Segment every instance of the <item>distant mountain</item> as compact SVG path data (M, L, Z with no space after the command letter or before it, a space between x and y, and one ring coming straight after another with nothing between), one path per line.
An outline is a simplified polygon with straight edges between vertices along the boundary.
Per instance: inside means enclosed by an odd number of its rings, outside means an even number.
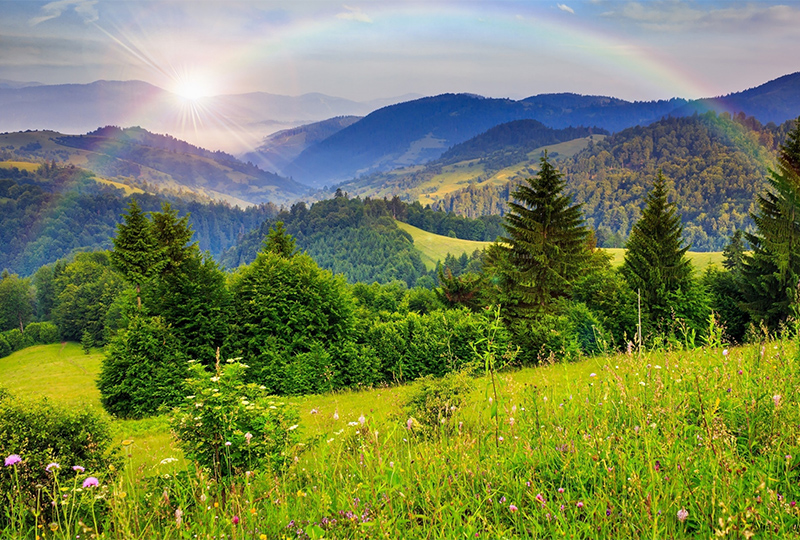
M279 131L265 138L263 144L253 151L243 155L241 159L249 161L266 170L275 171L279 173L305 149L329 137L342 129L358 121L362 117L356 116L341 116L318 122L305 125L295 128Z
M0 79L0 89L15 89L28 87L35 86L41 86L43 83L33 82L24 82L16 81L5 79Z
M540 156L546 149L555 160L574 155L592 142L600 140L609 132L596 128L575 128L553 129L535 120L514 120L494 127L479 135L452 147L438 158L425 164L369 174L318 192L317 197L332 197L335 188L354 196L385 197L399 196L402 200L410 202L418 201L424 204L435 204L451 193L469 186L490 185L502 185L531 176L538 170Z
M105 127L84 135L72 136L50 131L32 131L0 135L0 151L5 159L16 159L73 164L91 171L103 178L152 192L192 193L202 198L225 201L243 206L267 202L282 204L293 201L305 193L307 188L293 181L259 169L254 165L244 163L223 152L211 152L172 137L154 134L140 128Z
M447 94L390 106L371 113L361 120L302 152L284 172L299 181L317 187L336 183L369 173L424 163L437 158L450 147L465 141L497 125L515 120L535 119L553 126L554 119L561 118L557 127L588 125L613 130L654 120L683 104L684 100L675 100L632 104L616 99L569 94L549 95L517 101L506 99L492 99L466 94Z
M298 181L317 187L348 181L367 174L422 164L437 158L450 147L463 142L497 125L514 120L533 119L553 128L576 126L592 126L615 132L634 126L644 126L667 116L686 116L709 110L740 112L764 122L781 122L800 115L800 73L795 73L749 90L722 97L693 101L679 99L645 102L630 102L612 97L579 95L573 93L543 94L516 101L505 99L490 99L468 94L448 94L420 99L383 108L305 150L283 171Z
M752 116L764 123L772 122L778 124L800 116L800 72L786 75L754 88L720 97L693 101L676 110L673 115L682 116L714 110L719 113L726 112L733 114L741 112L748 116Z
M225 95L203 98L192 104L170 92L141 81L98 81L88 84L40 85L0 81L0 131L49 130L73 134L84 133L102 125L139 126L153 132L167 133L201 146L236 153L244 152L259 145L264 136L280 130L344 115L365 115L378 108L409 99L410 95L371 101L359 102L314 93L297 96L284 96L260 92L236 95Z
M708 113L686 117L668 117L648 125L629 128L604 139L593 141L581 152L556 164L567 182L567 189L575 202L580 203L588 223L597 231L598 243L603 247L622 247L634 223L639 219L645 196L659 170L663 172L671 191L670 197L683 219L684 236L694 251L720 251L734 231L752 226L749 214L755 210L755 195L764 189L769 167L773 166L778 145L784 140L792 122L765 126L750 116ZM447 194L434 207L468 216L503 213L517 180L504 183L473 184Z

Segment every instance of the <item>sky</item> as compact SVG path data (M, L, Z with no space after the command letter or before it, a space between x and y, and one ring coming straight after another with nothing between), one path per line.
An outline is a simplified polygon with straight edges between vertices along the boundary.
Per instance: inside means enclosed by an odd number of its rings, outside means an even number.
M361 101L409 94L433 95L448 92L465 92L494 97L520 98L542 93L561 92L608 95L630 100L712 97L746 89L800 69L800 1L711 2L674 0L640 1L573 0L553 1L437 1L374 0L204 1L59 0L52 2L0 0L0 79L48 84L87 83L97 80L143 80L168 90L192 96L242 93L258 91L288 95L316 92Z

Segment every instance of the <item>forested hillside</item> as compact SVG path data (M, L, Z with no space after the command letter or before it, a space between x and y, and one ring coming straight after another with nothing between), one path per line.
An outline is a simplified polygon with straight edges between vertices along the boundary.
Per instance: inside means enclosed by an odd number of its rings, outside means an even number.
M123 191L97 182L90 172L74 167L61 167L50 164L32 172L13 168L0 168L0 268L24 275L32 274L39 267L75 252L110 248L110 240L129 200ZM190 221L201 250L209 250L215 257L235 243L238 238L278 212L278 208L270 204L249 207L245 210L222 203L205 204L176 197L167 198L138 193L137 198L146 211L159 210L163 201L168 200L182 214L191 213Z
M646 190L659 169L663 172L683 220L685 235L694 250L720 250L734 230L751 226L749 213L753 211L757 194L764 188L768 168L774 165L775 150L784 139L791 123L763 125L753 118L711 113L689 117L663 119L648 126L630 128L591 145L573 158L564 161L562 167L567 183L567 189L576 203L582 203L587 222L597 230L600 246L621 247L640 214ZM503 213L513 186L470 186L446 197L436 208L467 215Z

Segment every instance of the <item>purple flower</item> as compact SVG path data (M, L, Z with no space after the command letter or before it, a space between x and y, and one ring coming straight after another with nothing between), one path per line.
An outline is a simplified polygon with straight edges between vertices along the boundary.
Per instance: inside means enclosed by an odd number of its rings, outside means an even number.
M502 496L500 500L501 505L502 504L506 502L506 497L504 496Z
M238 516L234 515L232 518L232 523L233 525L237 525L238 524L240 520Z
M91 476L86 478L82 484L84 488L96 487L99 486L99 480L95 477L91 477Z
M54 469L60 469L60 465L58 463L52 462L46 466L46 470L47 472L51 472Z
M682 523L685 522L688 517L689 513L686 509L682 508L682 509L678 510L677 515L678 520Z
M584 503L580 501L576 504L577 508L582 508L584 507Z
M75 471L81 473L85 471L85 468L79 465L76 465L71 468Z
M12 466L16 464L17 463L21 462L21 457L16 454L12 454L5 458L5 463L4 461L5 466Z
M512 512L513 513L518 511L518 507L516 505L512 504L510 504L509 507L510 512Z

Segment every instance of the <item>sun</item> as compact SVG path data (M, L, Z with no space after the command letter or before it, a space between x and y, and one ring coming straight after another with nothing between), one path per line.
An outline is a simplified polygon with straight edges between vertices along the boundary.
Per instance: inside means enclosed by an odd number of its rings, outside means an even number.
M213 95L213 90L208 82L198 78L186 78L176 81L172 91L172 92L185 100L193 102Z

